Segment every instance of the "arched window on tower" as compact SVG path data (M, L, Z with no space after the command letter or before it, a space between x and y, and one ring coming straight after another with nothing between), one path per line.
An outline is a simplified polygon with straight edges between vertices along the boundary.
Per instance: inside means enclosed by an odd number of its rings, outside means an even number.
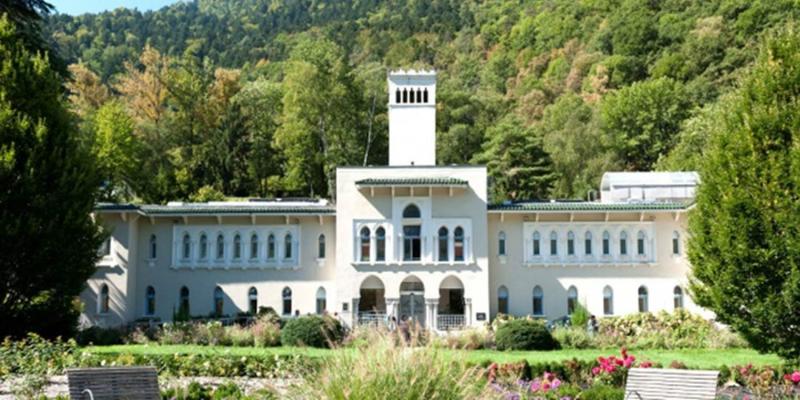
M259 246L258 241L258 235L254 233L251 237L250 246L250 258L253 259L257 259L258 257L258 250Z
M592 255L592 233L588 230L585 234L585 241L584 245L585 255Z
M610 255L610 236L609 232L605 231L604 233L603 231L602 242L602 253L605 257L606 256Z
M402 102L403 103L408 103L408 93L407 89L403 89Z
M395 103L397 103L397 104L401 103L401 93L399 89L396 89L395 96Z
M637 254L641 256L645 255L645 250L646 236L644 232L643 231L639 231L637 237Z
M293 246L293 239L291 233L287 233L284 238L284 259L288 260L293 258L292 250Z
M422 103L422 93L420 89L418 88L416 91L416 102L418 103Z
M359 261L365 262L370 260L370 231L368 227L363 227L360 231L360 254Z
M376 237L376 261L381 262L385 261L386 247L386 236L384 227L378 227L375 233Z
M201 260L205 260L208 256L208 241L207 237L205 233L203 233L200 238L199 249L200 257L199 257Z
M276 247L275 238L274 234L270 233L268 237L267 244L267 257L270 261L275 259L275 253Z
M248 313L253 315L257 314L258 310L258 293L256 287L251 287L248 292Z
M575 254L575 236L573 232L569 231L567 235L567 254L571 256Z
M679 309L683 308L683 291L681 287L679 286L675 286L673 293L674 297L674 309Z
M538 284L533 288L532 305L533 316L544 316L543 307L543 289Z
M533 242L532 246L533 256L540 256L541 252L540 245L540 235L538 231L533 232Z
M438 230L438 261L448 261L449 259L448 248L449 250L449 233L447 228L443 226Z
M576 286L570 286L568 290L567 307L567 314L571 315L576 309L578 302L578 292Z
M613 291L610 286L606 286L603 290L603 309L604 315L613 315Z
M506 236L505 234L502 230L498 235L498 255L501 256L506 256Z
M627 233L623 231L620 235L619 244L620 250L619 248L620 254L621 255L627 255Z
M508 289L504 286L500 286L498 289L498 313L503 314L509 314L509 302L508 300L509 296Z
M190 257L191 253L191 240L189 235L188 234L184 234L182 244L182 259L187 261Z
M638 308L639 312L648 312L649 307L648 302L648 289L644 286L640 286L638 290Z
M427 88L423 90L423 103L428 103L429 101L428 92Z

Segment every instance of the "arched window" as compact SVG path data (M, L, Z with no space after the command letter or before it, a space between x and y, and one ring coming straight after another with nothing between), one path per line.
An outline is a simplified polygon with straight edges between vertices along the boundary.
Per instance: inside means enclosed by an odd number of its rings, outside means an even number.
M423 90L423 101L424 103L428 103L429 101L428 93L427 88Z
M248 292L248 313L253 315L257 314L258 310L258 293L256 287L251 287Z
M404 218L414 219L421 218L421 213L419 209L416 205L412 204L411 204L404 208L404 210L402 216Z
M603 309L604 315L613 315L613 291L610 286L606 286L603 290Z
M568 290L567 297L567 313L571 315L575 310L577 306L578 300L578 292L575 286L570 286Z
M575 254L575 237L573 232L569 231L567 235L567 252L570 256Z
M148 286L145 292L144 315L152 315L156 313L156 290L152 286Z
M540 235L538 231L533 232L533 256L538 256L541 254L540 243Z
M322 287L321 287L317 290L316 297L316 313L319 314L323 314L327 308L326 303L326 290Z
M422 103L422 93L420 89L418 88L416 92L417 102L418 103Z
M533 295L532 299L533 303L533 316L540 316L544 315L543 308L543 289L537 284L533 289Z
M282 292L282 315L291 315L292 309L292 292L289 287L285 287Z
M674 299L674 309L679 309L683 308L683 291L681 287L676 285L673 291Z
M605 231L604 233L603 231L602 242L602 254L606 256L610 254L610 236L609 232Z
M644 286L640 286L638 290L638 306L639 312L648 312L648 289Z
M201 234L199 248L200 255L200 259L206 259L208 256L208 242L206 234Z
M416 102L415 99L415 92L413 88L410 90L409 103L413 104Z
M592 253L592 236L591 232L587 231L585 234L585 241L584 245L585 255L591 255Z
M104 314L108 313L110 309L110 301L109 288L107 284L103 284L100 291L99 302L98 300L99 306L99 313Z
M320 234L318 238L318 259L324 259L326 256L326 249L325 236L324 234Z
M258 257L259 244L258 241L258 236L257 234L253 234L251 235L250 246L250 258L253 259L257 259Z
M403 225L403 261L419 261L421 258L421 226L416 224L412 225Z
M558 254L557 235L556 231L552 231L550 235L550 255L554 256Z
M370 231L368 227L362 227L360 234L360 261L365 262L370 260L370 242L371 240L370 235Z
M448 261L449 259L448 248L449 250L449 233L447 228L443 226L438 231L438 261Z
M190 312L190 294L189 290L185 285L180 289L179 302L179 313L182 315L189 316Z
M241 259L242 251L242 245L241 236L237 233L234 237L234 259Z
M621 232L619 241L620 253L622 255L627 255L627 233L623 231L624 232Z
M157 257L157 241L156 234L155 236L154 234L150 236L149 245L149 256L151 260L155 260Z
M646 237L644 232L643 231L639 231L637 235L637 254L641 256L645 254L645 239Z
M292 239L292 235L288 232L285 236L284 241L284 258L287 259L292 259L293 255L292 254L293 243Z
M506 236L505 234L502 230L498 235L498 255L501 256L506 256Z
M403 89L402 102L404 103L408 103L408 93L407 89Z
M270 261L275 259L275 250L276 248L275 237L274 235L270 233L268 237L267 246L267 257Z
M214 304L214 316L219 317L223 315L224 307L224 300L223 291L218 285L214 290L213 296Z
M401 104L401 93L399 89L396 89L395 96L395 102L399 104L400 102Z
M500 286L498 289L498 313L503 314L509 314L509 294L507 288L504 286Z
M386 237L385 230L383 227L379 227L376 231L376 261L381 262L385 261Z
M672 237L672 252L675 256L680 254L680 236L678 232L674 230Z
M464 240L464 232L463 228L459 226L455 228L454 233L454 261L465 261Z
M216 251L216 257L219 261L220 260L224 259L224 250L225 246L224 242L224 238L222 234L221 234L217 236Z
M190 258L191 254L191 240L189 235L188 234L184 234L182 242L182 257L184 260L188 260Z

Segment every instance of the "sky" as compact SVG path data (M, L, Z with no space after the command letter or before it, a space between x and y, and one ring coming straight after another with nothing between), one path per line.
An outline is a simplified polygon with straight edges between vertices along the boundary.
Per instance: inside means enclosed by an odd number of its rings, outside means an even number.
M108 10L112 10L120 7L135 8L141 11L159 9L165 6L176 2L176 0L48 0L55 7L57 12L73 15L77 15L85 13L96 13Z

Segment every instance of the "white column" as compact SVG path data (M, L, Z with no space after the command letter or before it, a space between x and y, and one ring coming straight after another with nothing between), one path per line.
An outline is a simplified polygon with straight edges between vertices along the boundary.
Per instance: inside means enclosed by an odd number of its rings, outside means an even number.
M471 326L472 322L472 305L471 298L466 298L464 299L465 303L465 325L467 326Z

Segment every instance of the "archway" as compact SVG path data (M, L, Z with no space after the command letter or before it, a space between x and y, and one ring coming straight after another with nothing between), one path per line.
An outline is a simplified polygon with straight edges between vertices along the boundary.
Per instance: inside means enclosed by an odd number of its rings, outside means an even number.
M375 276L369 276L361 282L360 291L360 298L358 302L358 324L366 324L374 322L382 322L385 316L386 312L385 290L383 282Z
M417 323L424 327L426 322L426 315L424 293L424 284L420 279L413 275L404 279L400 285L400 303L399 312L401 320L406 319Z
M465 323L465 310L464 287L461 281L455 276L452 275L445 278L440 284L436 323L439 330L461 329Z

